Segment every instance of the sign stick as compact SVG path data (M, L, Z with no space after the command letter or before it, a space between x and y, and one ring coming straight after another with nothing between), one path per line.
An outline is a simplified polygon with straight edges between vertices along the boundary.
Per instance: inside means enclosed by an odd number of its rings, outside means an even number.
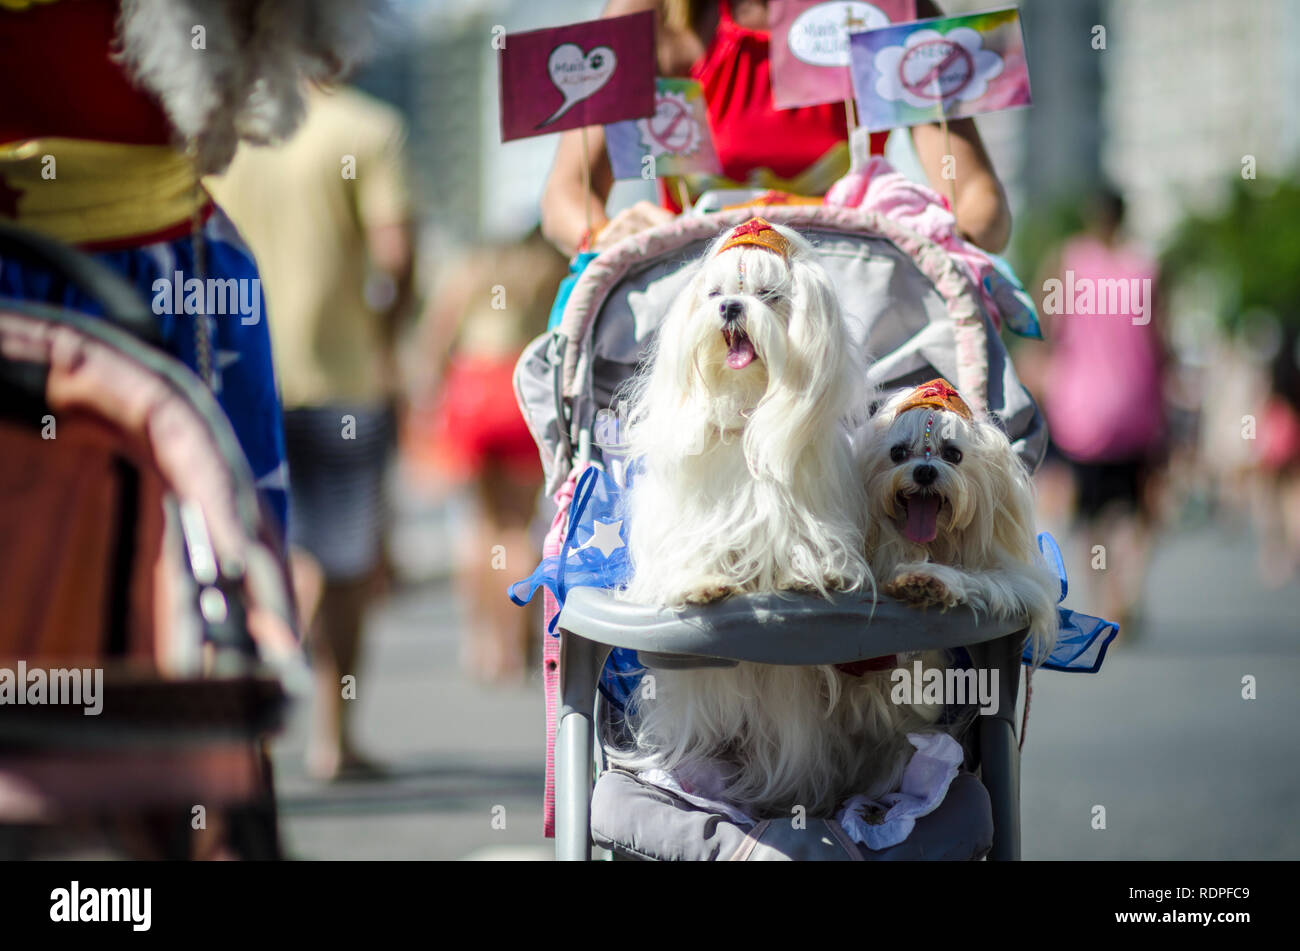
M592 230L591 189L591 173L587 126L583 125L581 129L582 139L582 156L584 193L584 204L586 219L586 232L589 242L594 242L595 236Z
M856 107L852 95L844 100L847 130L850 138L857 126ZM848 35L866 25L866 21L857 19L853 16L851 7L846 6L844 27L846 35L846 42L848 42Z
M946 108L941 95L936 104L939 115L939 119L944 139L944 153L945 161L951 159L953 164L952 171L952 177L948 179L949 183L949 191L952 215L956 218L956 163L951 151L949 129L946 114ZM941 162L941 175L943 171Z
M682 214L686 214L691 208L690 195L683 176L677 176L676 180L679 202Z

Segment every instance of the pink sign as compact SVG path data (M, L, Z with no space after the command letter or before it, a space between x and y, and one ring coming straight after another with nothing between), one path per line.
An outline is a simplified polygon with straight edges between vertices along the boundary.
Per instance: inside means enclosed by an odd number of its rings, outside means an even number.
M850 99L853 95L848 34L915 19L915 0L771 0L769 7L771 73L774 106L784 109Z
M656 69L654 12L645 11L625 16L582 22L561 27L507 35L499 59L502 141L649 116L653 113Z

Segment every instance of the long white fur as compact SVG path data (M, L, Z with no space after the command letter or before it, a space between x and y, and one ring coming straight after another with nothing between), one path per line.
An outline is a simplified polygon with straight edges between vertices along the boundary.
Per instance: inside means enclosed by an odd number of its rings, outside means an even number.
M229 163L241 138L261 143L279 140L293 132L303 117L302 81L340 78L373 50L377 23L388 10L387 0L121 0L118 28L119 56L135 80L159 98L180 140L193 147L200 173L218 173ZM195 27L203 27L203 47L195 50Z
M698 274L668 313L647 366L632 383L629 437L633 456L645 460L629 494L629 547L636 572L624 596L633 601L676 607L737 592L864 590L873 583L864 555L861 482L854 471L844 420L865 402L865 373L844 325L835 291L807 242L792 230L777 227L795 249L789 263L765 249L743 247L706 255ZM826 814L851 792L879 794L896 787L909 748L904 733L929 725L936 712L891 704L887 671L853 678L831 667L795 667L742 663L731 669L655 670L655 697L638 701L632 715L635 750L610 752L613 761L629 768L693 769L708 764L721 772L722 796L754 815L783 814L800 804L812 815ZM742 371L727 367L721 306L737 300L758 357Z
M673 607L743 591L858 589L869 580L858 516L861 502L844 422L866 378L854 353L831 283L805 240L792 230L779 229L796 248L790 264L769 250L740 246L717 256L711 247L698 274L664 319L646 369L631 382L629 440L632 456L644 460L630 496L629 549L636 571L626 595L633 600ZM744 326L755 347L757 358L742 371L727 367L721 307L732 300L744 306Z
M1027 618L1036 658L1045 659L1055 643L1058 627L1056 605L1060 584L1037 549L1031 479L1004 432L990 420L968 421L959 415L936 409L930 463L938 472L931 488L944 498L935 539L924 546L911 541L900 531L898 497L921 490L912 475L924 460L924 432L930 409L914 408L899 414L896 409L908 393L893 395L859 433L856 448L867 498L866 529L867 551L878 582L887 593L902 594L896 582L909 576L933 579L942 585L938 608L968 605L978 614L1002 618ZM963 453L956 465L943 458L942 450L950 445ZM892 447L907 446L908 456L900 462L891 461Z

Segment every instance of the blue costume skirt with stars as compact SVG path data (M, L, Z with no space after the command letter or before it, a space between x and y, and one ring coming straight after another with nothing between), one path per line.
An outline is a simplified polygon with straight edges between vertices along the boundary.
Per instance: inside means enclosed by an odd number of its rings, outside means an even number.
M206 259L204 274L197 273L193 236L122 249L92 252L92 256L128 280L158 316L164 348L197 374L196 321L187 313L173 313L172 295L159 293L157 282L163 279L169 286L193 277L236 280L250 301L256 292L256 310L248 314L214 314L209 320L214 394L226 413L249 462L259 490L283 537L287 518L287 472L284 435L264 301L260 289L256 264L230 220L217 208L202 227ZM39 302L102 317L102 305L74 286L34 264L11 259L0 259L0 296Z

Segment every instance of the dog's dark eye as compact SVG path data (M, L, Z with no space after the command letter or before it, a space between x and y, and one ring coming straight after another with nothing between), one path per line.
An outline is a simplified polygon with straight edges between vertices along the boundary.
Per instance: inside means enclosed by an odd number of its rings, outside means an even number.
M890 453L890 458L893 463L900 463L906 460L909 456L908 447L904 444L898 444L891 448Z
M955 465L960 463L963 457L962 453L958 448L951 446L947 446L942 451L941 455L944 460L949 463Z
M709 291L707 295L708 299L713 299L718 297L722 295L722 291L716 288Z
M765 302L771 302L780 299L781 293L775 289L767 289L759 292L758 297Z

